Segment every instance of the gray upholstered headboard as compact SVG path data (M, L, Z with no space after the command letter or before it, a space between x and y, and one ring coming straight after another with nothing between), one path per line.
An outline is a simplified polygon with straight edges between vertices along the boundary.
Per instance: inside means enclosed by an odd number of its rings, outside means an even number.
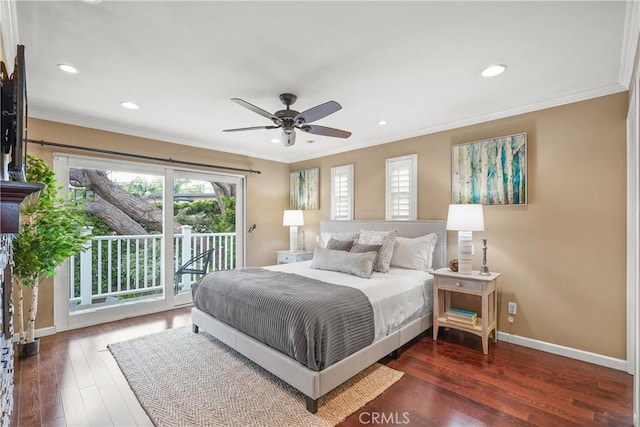
M359 231L362 229L371 230L379 230L383 231L397 229L399 236L410 237L416 237L432 233L437 234L438 240L434 250L432 267L435 269L448 266L447 257L447 242L446 221L442 220L402 221L366 220L346 221L326 220L322 220L320 224L320 232L336 232Z

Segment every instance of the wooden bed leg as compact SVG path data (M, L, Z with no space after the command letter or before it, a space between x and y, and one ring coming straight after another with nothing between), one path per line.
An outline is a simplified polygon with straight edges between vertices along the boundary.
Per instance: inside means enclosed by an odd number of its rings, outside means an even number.
M306 405L306 409L311 413L314 414L317 412L318 406L318 400L320 399L313 399L307 396L305 396Z
M199 326L195 324L192 324L192 329L193 333L196 333L196 335L199 331Z

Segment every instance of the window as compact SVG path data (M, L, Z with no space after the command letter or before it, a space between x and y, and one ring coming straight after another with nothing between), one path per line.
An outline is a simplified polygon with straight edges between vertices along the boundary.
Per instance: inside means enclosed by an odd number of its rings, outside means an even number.
M336 220L353 220L353 176L354 164L331 168L331 219Z
M417 220L417 154L407 156L392 158L386 160L386 220Z

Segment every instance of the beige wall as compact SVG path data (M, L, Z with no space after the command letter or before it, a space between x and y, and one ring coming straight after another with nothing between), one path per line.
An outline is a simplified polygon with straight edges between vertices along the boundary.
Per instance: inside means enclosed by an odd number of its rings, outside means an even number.
M275 264L275 251L288 247L288 230L282 226L282 211L288 207L289 199L288 191L289 169L287 164L238 155L190 147L103 131L36 119L29 119L29 139L48 141L80 146L188 161L259 170L261 174L245 174L247 182L247 228L252 224L256 224L255 231L247 235L247 265L252 266ZM47 280L40 287L40 300L36 328L42 328L53 326L53 297L52 280ZM65 149L29 144L28 150L30 154L43 158L51 165L53 160L53 152L70 153L85 156L106 157L82 151ZM132 159L116 157L128 161Z
M626 121L628 93L614 95L494 121L289 165L291 171L315 167L321 168L321 210L305 212L308 245L312 247L319 220L330 217L330 167L351 163L355 165L355 219L383 219L385 214L385 158L417 153L419 165L418 188L418 219L446 219L451 190L451 145L522 132L528 134L528 205L521 207L491 206L485 208L485 231L473 233L478 255L482 237L488 239L488 263L491 269L504 273L499 282L499 330L534 339L618 358L625 359L626 235ZM519 311L513 325L507 323L506 308L508 300L517 302ZM449 258L456 257L456 233L449 233ZM480 256L476 255L473 268L479 268Z
M419 162L418 219L445 219L450 198L450 145L521 132L528 133L528 178L529 204L524 207L485 207L485 232L473 233L477 249L481 238L488 238L488 258L490 269L504 273L499 283L499 329L517 335L623 359L625 355L625 300L626 130L627 92L619 94L480 124L289 165L252 158L33 119L29 123L29 138L128 152L262 170L262 175L247 175L247 226L256 223L257 229L247 236L247 265L265 265L274 263L274 251L288 247L287 230L281 226L282 210L288 207L288 172L313 167L321 168L321 210L305 212L307 247L313 247L320 220L330 217L330 167L351 163L355 164L355 219L384 219L385 158L417 153ZM51 282L46 282L41 289L41 302L37 328L53 325ZM518 301L519 312L512 326L506 320L506 301ZM51 161L54 149L30 144L30 152ZM449 233L449 258L456 257L456 234ZM476 255L474 267L478 268L480 258Z

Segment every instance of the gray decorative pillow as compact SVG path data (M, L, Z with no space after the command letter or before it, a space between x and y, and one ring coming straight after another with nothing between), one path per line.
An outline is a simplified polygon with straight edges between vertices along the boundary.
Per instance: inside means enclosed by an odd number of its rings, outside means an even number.
M359 236L357 243L382 245L374 262L373 270L385 273L389 271L390 264L397 233L397 228L396 230L386 231L365 230L361 230Z
M379 252L379 251L382 247L382 245L376 245L366 244L356 243L351 247L350 252L358 253L373 252Z
M342 241L351 240L356 243L359 233L357 232L320 232L319 246L322 248L326 248L327 245L331 238Z
M325 249L330 249L344 251L350 251L355 241L351 240L339 240L332 238L331 238L327 244Z
M376 252L357 253L321 248L316 248L314 254L311 267L317 269L341 272L358 276L364 278L370 278L372 273L374 260L377 254Z

